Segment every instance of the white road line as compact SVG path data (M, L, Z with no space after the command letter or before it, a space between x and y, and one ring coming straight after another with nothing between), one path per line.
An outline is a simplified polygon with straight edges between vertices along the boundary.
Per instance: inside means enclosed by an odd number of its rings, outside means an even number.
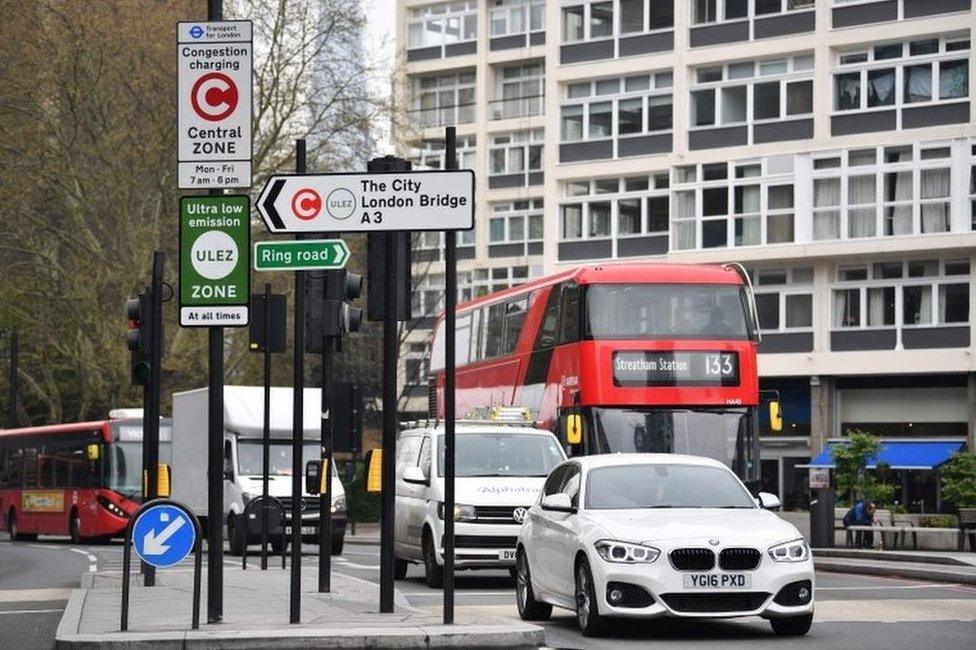
M38 601L48 601L67 600L71 594L72 588L38 588L36 589L18 589L0 590L0 603Z
M38 609L34 610L14 610L0 611L0 615L25 614L33 614L62 612L62 609Z
M86 556L89 562L89 567L88 571L91 573L97 572L97 566L98 558L93 554L83 549L73 548L69 548L70 551Z
M360 569L371 570L379 570L381 566L377 565L365 565L351 562L347 560L340 558L333 558L333 562L334 562L344 567L348 567Z
M455 590L456 597L481 596L514 596L514 588L510 591L475 591ZM429 596L439 598L443 597L441 593L437 591L400 591L407 596Z
M816 587L814 591L858 591L881 590L900 590L931 589L957 587L962 586L958 584L924 583L926 584L886 586L855 586L833 587Z

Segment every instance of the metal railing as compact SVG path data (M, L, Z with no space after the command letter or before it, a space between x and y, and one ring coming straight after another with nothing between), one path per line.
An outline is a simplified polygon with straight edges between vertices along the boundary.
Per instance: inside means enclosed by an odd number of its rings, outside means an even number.
M408 118L413 128L432 128L471 123L475 121L475 103L470 103L428 108L414 109L407 111Z

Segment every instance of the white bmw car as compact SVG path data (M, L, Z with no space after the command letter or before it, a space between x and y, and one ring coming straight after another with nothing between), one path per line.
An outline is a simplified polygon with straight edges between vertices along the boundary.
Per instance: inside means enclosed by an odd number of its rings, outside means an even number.
M537 503L530 508L519 535L516 561L518 610L524 620L548 619L553 606L574 610L584 636L600 635L608 617L649 618L664 616L691 618L766 617L778 635L804 635L810 628L813 616L814 569L808 545L795 527L766 509L780 506L776 496L762 492L756 500L729 468L712 459L672 454L613 454L570 459L556 467L547 479Z

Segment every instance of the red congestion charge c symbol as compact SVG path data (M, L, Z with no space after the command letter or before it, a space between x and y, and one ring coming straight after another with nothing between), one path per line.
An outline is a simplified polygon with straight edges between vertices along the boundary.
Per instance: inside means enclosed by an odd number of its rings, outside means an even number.
M237 87L233 80L225 74L217 72L211 72L200 77L193 85L190 98L195 113L201 118L208 121L220 121L231 115L238 105L239 96Z
M313 219L320 213L322 206L322 201L318 192L310 188L304 188L297 191L293 196L291 203L291 208L294 215L301 220L306 221Z

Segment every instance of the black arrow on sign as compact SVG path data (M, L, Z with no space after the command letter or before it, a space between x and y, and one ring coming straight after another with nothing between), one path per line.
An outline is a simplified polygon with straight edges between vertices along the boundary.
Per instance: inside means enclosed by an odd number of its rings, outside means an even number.
M270 189L262 205L264 212L278 230L284 230L285 226L279 214L274 206L275 202L286 182L285 179L278 179L273 181Z

